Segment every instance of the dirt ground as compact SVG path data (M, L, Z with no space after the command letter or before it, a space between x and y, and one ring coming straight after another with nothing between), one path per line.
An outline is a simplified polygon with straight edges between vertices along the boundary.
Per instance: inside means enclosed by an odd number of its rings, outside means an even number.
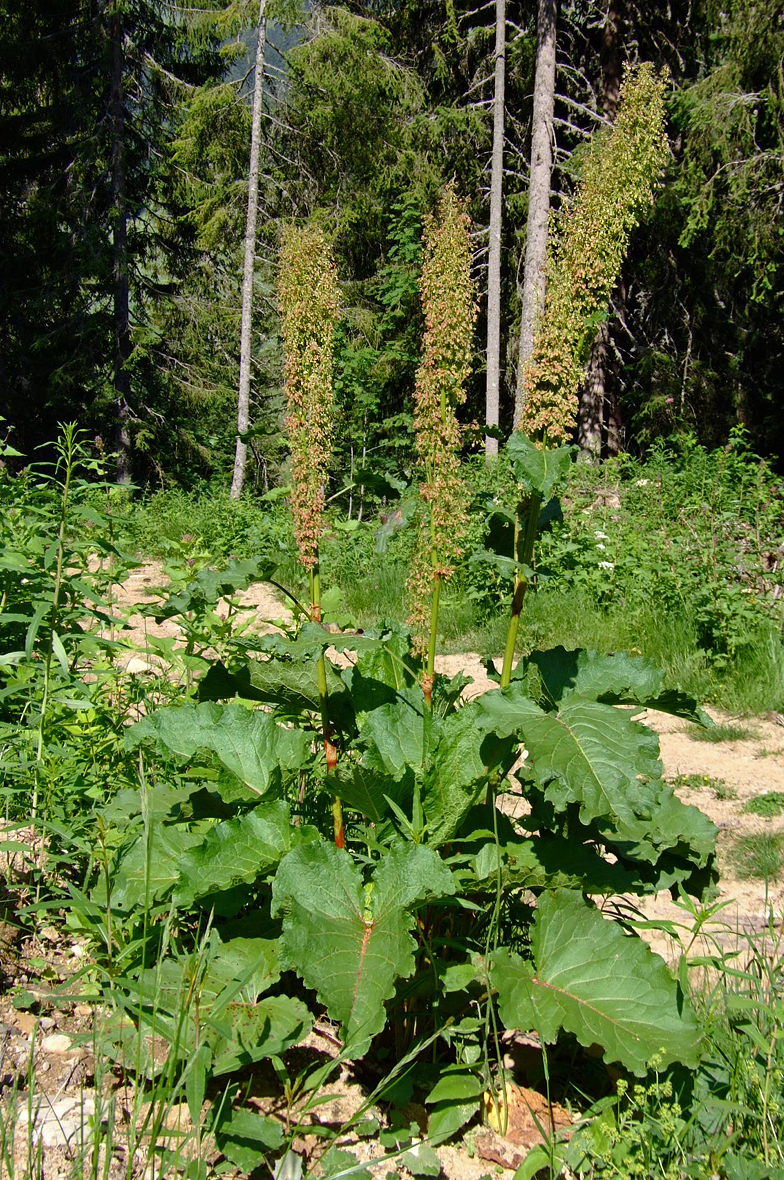
M49 1180L65 1180L71 1173L80 1138L88 1139L109 1102L122 1126L108 1157L101 1160L101 1173L110 1180L118 1180L127 1173L123 1131L136 1116L129 1080L95 1059L96 1030L104 1016L91 1004L80 1001L68 984L84 964L85 941L51 925L23 939L8 907L12 896L6 893L6 908L0 910L0 968L4 977L0 1006L0 1077L5 1113L0 1132L0 1176L17 1176L40 1175ZM768 792L784 792L784 720L778 715L741 720L750 737L715 743L697 740L692 726L662 713L648 712L643 720L659 734L665 775L682 799L701 808L719 827L720 900L727 903L713 934L724 948L742 944L744 933L765 929L771 908L780 925L784 908L784 879L766 885L760 878L749 877L741 840L784 831L784 811L769 819L743 810L749 801ZM486 1128L471 1129L462 1144L437 1149L445 1180L473 1180L517 1166L538 1135L529 1110L539 1097L525 1088L521 1073L521 1087L509 1097L509 1129L503 1141ZM134 571L115 596L117 616L130 616L127 629L119 634L129 651L118 662L132 676L159 670L160 657L145 652L146 638L178 636L178 627L171 621L159 625L133 611L134 606L152 600L165 579L160 565L148 564ZM364 1101L368 1083L345 1067L329 1088L330 1100L314 1112L324 1126L338 1129ZM255 609L254 626L264 630L289 614L280 596L267 585L255 585L243 597L244 604ZM468 696L492 689L478 654L442 656L437 668L450 676L459 670L474 678ZM665 895L644 903L644 917L684 922L684 913ZM507 1066L516 1066L539 1051L534 1039L509 1037ZM381 1151L373 1137L359 1138L353 1133L338 1142L369 1162ZM194 1134L184 1102L166 1118L176 1138ZM671 939L659 931L643 932L656 950L672 962L678 955ZM311 1166L320 1149L318 1138L307 1136L294 1144ZM315 1030L305 1048L317 1053L332 1052L328 1032ZM156 1180L144 1152L137 1156L133 1172L142 1180ZM23 991L33 1000L25 1011L11 1001ZM718 724L738 721L709 709ZM251 1097L250 1106L269 1110L269 1102ZM417 1123L425 1112L412 1106L411 1121ZM42 1162L40 1171L29 1163L30 1152ZM13 1145L8 1136L16 1123Z

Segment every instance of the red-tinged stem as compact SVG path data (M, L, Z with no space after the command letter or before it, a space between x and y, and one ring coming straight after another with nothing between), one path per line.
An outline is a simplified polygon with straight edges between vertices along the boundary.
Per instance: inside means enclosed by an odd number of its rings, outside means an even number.
M326 666L323 651L318 656L316 666L322 728L327 774L331 775L336 772L338 756L337 748L333 740L335 731L329 720L328 709L328 694L326 676ZM310 570L310 607L311 621L321 623L320 580L318 562ZM333 800L332 808L335 846L341 849L345 847L345 841L341 799L336 795Z

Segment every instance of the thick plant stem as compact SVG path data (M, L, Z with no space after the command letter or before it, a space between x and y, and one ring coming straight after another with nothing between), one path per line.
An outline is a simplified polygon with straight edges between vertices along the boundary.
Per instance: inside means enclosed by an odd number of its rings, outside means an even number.
M518 570L515 577L511 616L508 628L500 684L501 689L507 687L510 682L521 613L524 599L528 586L528 576ZM541 504L541 494L533 493L529 499L524 533L516 524L515 533L515 559L522 565L531 566Z
M326 672L326 666L322 650L318 656L316 666L324 749L328 774L333 774L337 767L337 748L333 740L334 730L329 720ZM320 582L319 567L317 563L309 570L310 584L310 612L312 621L321 623ZM335 846L341 849L345 847L345 841L341 799L335 795L332 808Z
M437 554L434 549L433 554L434 574L431 613L431 621L428 648L425 671L423 677L423 689L425 700L425 705L429 710L432 706L432 692L434 681L434 667L437 632L437 625L442 579L440 574L437 570Z

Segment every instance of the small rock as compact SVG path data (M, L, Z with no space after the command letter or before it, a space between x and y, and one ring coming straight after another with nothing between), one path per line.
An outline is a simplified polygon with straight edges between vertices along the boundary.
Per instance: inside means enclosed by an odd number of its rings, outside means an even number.
M71 1146L87 1140L89 1133L89 1120L94 1115L95 1107L94 1099L86 1094L78 1097L68 1097L52 1102L45 1098L39 1098L32 1112L30 1112L26 1098L20 1105L18 1116L20 1125L24 1127L29 1125L31 1113L33 1122L32 1137L34 1143L39 1141L46 1147Z
M53 1018L44 1016L40 1018L40 1026L43 1031L49 1032L55 1028L56 1023Z
M123 670L127 673L133 675L151 674L155 669L150 665L148 661L136 656L132 656L124 665Z
M82 1003L77 1003L74 1008L74 1012L77 1017L91 1017L93 1009L91 1005Z
M38 1023L38 1017L28 1012L20 1012L15 1013L14 1019L17 1025L26 1036L31 1036Z
M72 1046L71 1038L61 1033L55 1033L44 1037L40 1043L40 1046L44 1052L56 1055L60 1055L68 1053Z

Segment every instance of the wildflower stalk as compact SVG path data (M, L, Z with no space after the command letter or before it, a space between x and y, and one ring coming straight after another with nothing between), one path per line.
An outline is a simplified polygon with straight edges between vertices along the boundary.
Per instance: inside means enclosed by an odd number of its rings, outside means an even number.
M321 602L319 561L319 542L324 530L325 495L332 452L334 395L333 384L333 340L339 312L339 296L334 263L322 232L314 227L290 227L284 238L279 279L279 293L285 360L284 386L289 410L285 422L291 446L292 506L299 559L309 576L311 621L321 623ZM334 773L338 762L334 728L329 717L326 665L322 649L315 661L323 742L328 775ZM335 845L344 848L344 833L341 800L335 796L332 807Z
M422 360L417 372L415 390L415 425L420 466L425 476L421 486L420 536L407 584L412 605L409 621L414 631L414 649L423 659L422 686L427 710L431 708L439 607L443 582L452 575L455 561L463 554L461 545L466 516L465 495L458 471L461 433L454 411L465 399L464 385L470 371L471 339L476 310L474 292L470 277L471 257L467 216L451 184L441 199L437 215L427 220L420 290L426 325Z
M515 424L540 450L567 442L574 430L578 405L578 390L598 318L604 314L628 248L630 236L653 197L655 185L666 159L667 147L664 126L664 82L647 63L629 72L623 83L617 121L611 131L598 133L583 167L583 174L574 200L560 216L559 233L548 258L545 309L535 337L532 354L523 369L522 414ZM524 596L530 577L520 566L531 568L542 496L540 488L525 470L521 481L529 499L518 507L518 519L526 522L515 529L516 576L500 686L509 685ZM547 483L547 497L551 496L552 483Z

